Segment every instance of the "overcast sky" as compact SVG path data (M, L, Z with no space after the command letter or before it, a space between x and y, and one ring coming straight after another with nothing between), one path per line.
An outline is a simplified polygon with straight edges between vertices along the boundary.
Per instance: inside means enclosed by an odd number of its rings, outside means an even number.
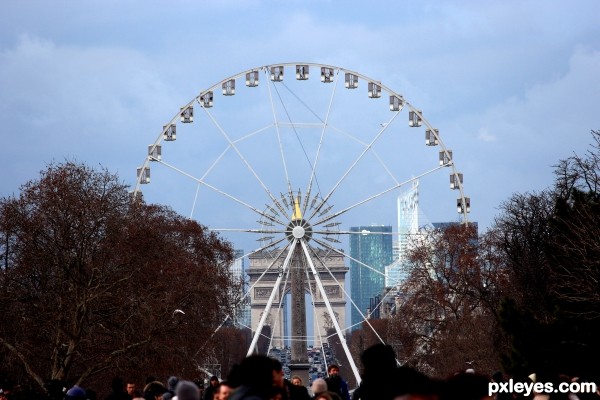
M274 63L300 61L335 65L369 76L396 90L425 112L427 119L441 129L446 145L454 150L455 161L465 176L465 189L472 202L471 220L478 221L482 230L490 226L500 204L516 192L539 191L553 184L553 165L576 152L583 155L591 142L590 129L600 129L600 4L597 0L583 1L251 1L58 1L7 0L0 2L0 123L3 140L0 149L0 196L17 195L20 185L35 177L49 162L76 159L94 166L101 165L118 174L128 184L135 185L135 171L145 157L146 146L154 141L163 124L203 89L244 70Z

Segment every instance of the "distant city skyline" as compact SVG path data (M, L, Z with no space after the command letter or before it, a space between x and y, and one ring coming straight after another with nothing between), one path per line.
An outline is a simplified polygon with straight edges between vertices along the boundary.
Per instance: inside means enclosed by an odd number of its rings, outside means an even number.
M350 232L357 232L350 236L350 245L349 249L350 259L351 298L358 308L351 306L351 319L353 328L364 319L360 312L367 316L367 310L371 304L371 299L381 294L384 288L384 282L385 267L393 262L392 234L393 230L391 225L364 225L350 227Z

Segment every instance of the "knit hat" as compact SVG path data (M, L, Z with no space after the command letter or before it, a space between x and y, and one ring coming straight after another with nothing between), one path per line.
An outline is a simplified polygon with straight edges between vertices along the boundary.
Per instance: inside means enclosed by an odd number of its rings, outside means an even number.
M193 382L189 381L181 380L177 385L175 391L178 400L198 400L200 399L198 387Z
M327 391L328 389L326 381L322 378L317 378L312 382L311 389L314 395Z
M167 387L169 391L174 391L176 387L178 382L179 382L179 378L175 376L172 376L168 378L167 383Z
M65 399L68 400L85 400L87 396L85 390L78 386L73 386L73 387L69 389L66 393Z

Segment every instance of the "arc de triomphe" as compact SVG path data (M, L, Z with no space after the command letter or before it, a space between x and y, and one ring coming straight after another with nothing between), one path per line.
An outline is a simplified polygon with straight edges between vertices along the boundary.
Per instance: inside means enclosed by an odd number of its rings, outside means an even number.
M256 331L259 321L265 310L267 303L284 262L284 255L277 256L278 250L270 250L249 255L249 263L248 274L250 278L249 284L252 289L250 294L251 314L251 326L253 333ZM321 249L311 249L314 255L312 259L327 296L340 327L345 327L345 277L348 270L344 263L344 256L338 253ZM304 282L305 293L312 295L312 301L314 309L313 328L314 337L313 344L321 347L321 338L325 338L327 330L334 327L330 316L320 292L310 271ZM273 300L273 304L267 317L265 325L269 325L273 334L272 346L281 348L285 345L284 340L285 335L284 316L286 312L285 297L291 290L291 282L283 278ZM281 301L282 307L278 307Z

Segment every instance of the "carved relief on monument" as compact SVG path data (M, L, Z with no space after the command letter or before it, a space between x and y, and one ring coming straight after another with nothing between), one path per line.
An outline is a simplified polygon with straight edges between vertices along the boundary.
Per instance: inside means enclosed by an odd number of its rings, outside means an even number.
M341 291L339 286L324 286L324 288L325 292L329 299L330 298L341 298Z
M271 296L272 288L267 288L257 287L255 288L254 289L254 299L267 299Z

